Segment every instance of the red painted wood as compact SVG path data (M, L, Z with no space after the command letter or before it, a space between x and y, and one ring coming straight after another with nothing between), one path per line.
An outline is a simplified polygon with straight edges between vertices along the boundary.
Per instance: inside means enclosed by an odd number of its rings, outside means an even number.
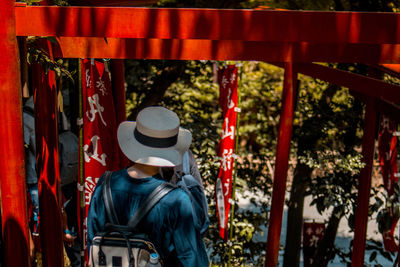
M294 65L295 70L300 73L313 77L338 85L350 88L354 91L365 95L386 100L390 102L400 103L400 93L399 95L400 86L395 85L384 82L373 78L344 71L336 69L326 67L318 64L299 63Z
M268 231L268 237L266 247L266 256L264 265L267 267L276 267L278 263L279 248L280 242L282 219L288 167L293 121L296 81L297 83L297 73L294 72L292 63L285 63L284 86L282 96L282 104L281 108L279 130L274 175L273 190L269 222Z
M388 70L390 71L389 74L394 75L396 75L396 77L399 77L400 69L400 64L383 64L383 67L387 69L386 71L384 70L382 71L387 72L388 72Z
M63 242L62 221L60 205L60 179L58 149L58 128L57 95L55 80L55 73L51 70L47 75L40 65L34 64L32 70L32 84L34 89L35 103L35 118L37 157L37 170L39 178L38 184L39 188L40 222L40 230L43 266L54 267L59 266L63 266ZM49 42L47 41L41 46L48 50Z
M145 39L107 38L107 43L103 38L93 37L89 38L79 37L58 37L59 47L54 46L56 57L73 58L112 58L121 59L125 58L136 59L161 59L184 60L197 60L201 59L218 60L257 60L271 62L286 62L292 60L295 62L345 62L376 63L400 63L400 45L396 45L384 44L380 45L374 44L322 44L300 43L279 43L226 40L181 40Z
M25 173L22 121L22 100L17 42L15 34L14 13L14 1L10 0L5 0L0 2L0 52L0 62L0 85L0 109L1 113L0 120L0 152L2 156L0 163L1 216L3 244L3 255L5 266L30 266L29 253L27 207L26 196Z
M367 228L369 204L369 200L371 185L371 176L373 160L375 140L376 124L377 117L375 107L374 100L371 96L367 102L364 122L364 130L362 146L363 161L367 164L360 172L357 205L355 215L355 227L352 258L352 267L364 267L364 258Z
M374 97L380 94L382 89L389 90L383 94L396 96L398 91L400 91L400 86L383 82L384 81L378 80L373 78L339 70L315 64L295 64L294 69L298 72L314 78L322 80L341 86L348 87L352 95L358 98L365 103L368 101L369 97ZM388 101L382 99L376 98L374 103L376 110L383 113L387 116L396 121L400 121L400 108L392 103L393 99ZM279 63L277 64L273 64L279 67L284 67L284 63ZM382 68L379 68L379 70L386 71ZM365 90L368 83L368 90ZM397 73L389 73L392 75ZM344 75L346 77L340 77ZM373 93L369 92L373 91Z
M132 38L177 39L239 40L246 41L289 42L330 43L377 44L400 44L400 13L350 12L287 11L261 10L196 9L148 8L94 7L54 7L28 6L26 7L16 7L16 23L17 35L30 36L103 37Z

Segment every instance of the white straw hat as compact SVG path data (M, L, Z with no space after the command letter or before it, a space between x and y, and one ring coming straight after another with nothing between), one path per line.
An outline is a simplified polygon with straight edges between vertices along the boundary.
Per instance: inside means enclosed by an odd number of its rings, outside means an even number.
M118 128L118 142L122 151L131 161L148 165L164 167L172 167L182 164L182 159L183 155L188 149L191 143L192 137L191 133L187 130L179 127L180 121L177 115L173 112L163 107L156 106L146 108L139 112L136 122L126 121L121 123Z

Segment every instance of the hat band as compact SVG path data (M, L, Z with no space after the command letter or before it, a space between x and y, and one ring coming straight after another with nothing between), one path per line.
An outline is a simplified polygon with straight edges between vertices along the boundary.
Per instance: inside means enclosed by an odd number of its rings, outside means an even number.
M164 138L151 137L143 134L138 131L136 127L134 130L134 135L137 141L146 146L157 148L167 148L176 145L178 138L178 134L170 137Z

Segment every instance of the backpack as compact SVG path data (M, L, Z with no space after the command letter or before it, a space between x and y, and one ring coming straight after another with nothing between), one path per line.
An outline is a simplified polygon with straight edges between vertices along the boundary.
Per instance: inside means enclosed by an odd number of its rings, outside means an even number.
M66 131L59 135L60 164L60 168L61 186L66 185L71 183L77 181L79 161L79 141L76 135L70 131Z
M181 179L176 184L185 191L189 196L191 200L192 205L194 212L193 216L195 225L197 229L199 229L201 235L205 234L210 222L208 214L208 206L207 199L205 195L203 186L201 184L194 176L190 174L190 168L189 155L187 151L183 156L182 169L183 173Z
M139 223L155 205L167 194L178 187L166 182L160 185L146 198L144 202L130 219L126 226L119 224L118 220L112 199L110 183L112 172L107 171L104 176L103 187L102 193L107 216L110 223L105 224L105 232L96 234L93 240L90 250L90 255L89 266L94 267L102 266L109 267L132 267L163 266L163 255L157 250L155 246L145 233L136 232L136 227Z

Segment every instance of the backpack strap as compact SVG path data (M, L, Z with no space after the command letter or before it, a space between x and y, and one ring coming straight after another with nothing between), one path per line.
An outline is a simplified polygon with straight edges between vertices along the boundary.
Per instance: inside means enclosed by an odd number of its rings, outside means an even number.
M182 171L184 175L190 174L190 168L189 153L187 150L184 154L182 161Z
M133 229L138 225L138 224L147 214L154 206L156 204L165 196L170 192L176 189L178 187L170 183L165 182L154 189L152 193L146 198L144 202L135 213L131 218L128 223L128 226Z
M113 224L119 225L118 217L117 217L111 193L111 188L110 184L112 173L111 171L106 171L104 175L103 188L102 192L103 194L103 199L108 219Z
M23 106L23 112L24 112L29 115L33 117L34 117L34 112L33 108L32 108L28 106Z

